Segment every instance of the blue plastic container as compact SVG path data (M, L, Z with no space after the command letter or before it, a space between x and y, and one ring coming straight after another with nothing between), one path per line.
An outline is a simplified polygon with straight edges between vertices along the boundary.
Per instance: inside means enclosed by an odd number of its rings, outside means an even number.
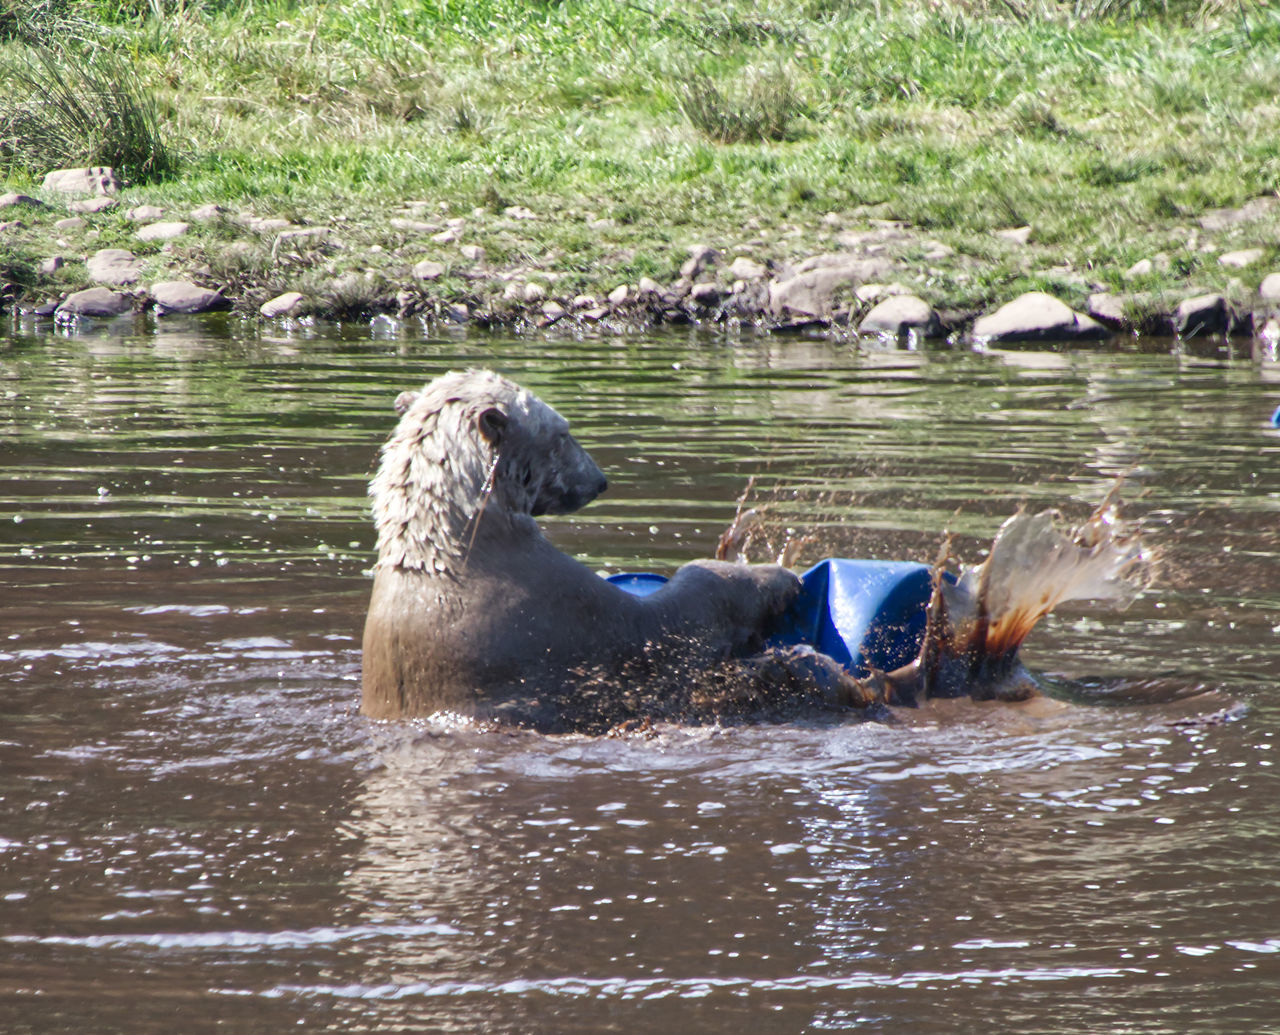
M803 590L786 612L780 616L767 642L772 646L809 645L833 658L859 678L869 675L871 667L888 672L910 662L918 654L925 630L927 607L932 588L930 567L912 562L830 559L818 563L801 577ZM663 576L646 573L627 573L611 576L608 580L626 591L643 596L656 591L666 580Z

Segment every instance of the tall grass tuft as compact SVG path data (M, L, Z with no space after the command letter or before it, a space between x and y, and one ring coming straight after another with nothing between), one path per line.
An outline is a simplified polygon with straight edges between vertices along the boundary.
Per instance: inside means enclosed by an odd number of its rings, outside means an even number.
M129 65L115 54L99 46L86 53L31 46L8 60L0 70L0 163L38 173L50 169L81 165L107 165L132 182L144 182L161 178L173 170L177 158L162 138L155 100Z
M723 143L778 141L786 139L793 133L795 120L803 113L804 107L786 70L779 67L765 71L749 71L734 89L723 91L705 72L689 76L679 82L677 102L681 111L696 129L713 140Z

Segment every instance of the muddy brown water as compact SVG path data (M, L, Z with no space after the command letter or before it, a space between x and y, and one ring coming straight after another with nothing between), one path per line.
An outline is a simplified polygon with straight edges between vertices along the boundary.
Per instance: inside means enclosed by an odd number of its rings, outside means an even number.
M262 336L215 324L91 329L71 336L19 324L0 338L0 1029L7 1031L812 1031L1280 1031L1280 811L1276 776L1280 655L1280 435L1267 422L1280 397L1276 354L1245 344L1130 343L1077 350L868 350L812 340L686 334L581 340L436 339L387 323ZM808 553L931 559L945 527L970 558L1019 502L1085 512L1117 473L1129 472L1129 509L1162 553L1158 587L1122 614L1076 607L1038 628L1024 653L1057 697L1031 706L934 703L888 726L814 721L614 739L488 733L436 723L375 724L358 717L359 637L373 554L363 490L398 391L465 363L490 365L518 378L564 412L610 477L610 492L577 516L547 522L555 541L599 568L661 570L709 552L751 473L779 521L814 536ZM1203 721L1234 702L1243 707L1221 725Z

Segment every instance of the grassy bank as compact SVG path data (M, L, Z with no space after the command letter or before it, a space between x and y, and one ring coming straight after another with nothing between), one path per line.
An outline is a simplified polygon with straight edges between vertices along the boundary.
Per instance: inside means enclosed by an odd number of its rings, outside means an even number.
M1276 192L1280 183L1280 12L1258 3L1190 5L1002 3L895 0L875 4L746 2L678 6L665 0L532 2L205 0L0 0L3 57L20 60L38 39L63 39L63 61L115 54L154 109L172 164L126 189L123 200L180 210L205 203L335 229L336 243L310 253L240 242L224 222L196 226L168 255L258 299L302 282L318 292L351 270L382 290L405 282L413 262L439 260L446 275L414 289L439 295L497 296L506 276L558 272L557 293L605 292L645 276L670 282L695 241L762 260L789 261L838 247L836 235L884 218L903 222L912 236L896 245L894 277L940 306L979 308L1037 287L1077 302L1094 286L1170 293L1228 284L1218 254L1257 245L1265 257L1231 276L1247 292L1280 260L1277 212L1207 230L1198 221L1205 212ZM37 283L22 258L42 251L37 221L0 236L0 268L26 288L72 287L79 268L70 262L52 283ZM31 189L49 165L13 143L0 149L8 189ZM456 242L389 226L409 200L430 220L466 219ZM122 207L94 218L94 248L131 240ZM10 76L0 88L7 113L32 100ZM1126 282L1124 271L1150 257L1155 268ZM1026 245L996 231L1029 225ZM485 249L482 262L459 254L462 242ZM537 218L503 215L521 205Z

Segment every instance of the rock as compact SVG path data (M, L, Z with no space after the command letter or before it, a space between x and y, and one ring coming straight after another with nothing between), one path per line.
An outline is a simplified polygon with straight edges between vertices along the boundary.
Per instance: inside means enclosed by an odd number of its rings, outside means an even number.
M1144 276L1150 275L1154 270L1154 262L1150 259L1143 259L1135 263L1124 272L1125 279L1133 279Z
M1104 292L1096 292L1089 296L1087 306L1089 314L1096 319L1111 326L1119 326L1127 324L1124 300L1119 296Z
M638 294L641 296L648 296L659 295L663 294L661 285L653 279L643 275L639 280L638 285Z
M164 214L165 210L159 206L144 204L128 209L125 214L125 218L131 221L148 222L160 219Z
M596 307L599 303L593 295L582 294L574 297L570 306L575 309L587 309Z
M5 232L14 231L25 228L25 224L19 220L12 220L8 221L0 222L0 232Z
M290 221L280 218L261 218L254 216L249 216L243 221L249 229L259 233L275 233L296 228Z
M999 308L996 312L979 318L973 328L972 335L975 339L997 341L1050 340L1063 340L1106 337L1106 328L1087 315L1077 313L1059 300L1043 292L1028 292Z
M267 319L273 319L278 317L294 315L300 310L304 301L304 296L299 292L294 291L284 293L263 304L260 308L260 314Z
M629 286L624 284L616 287L608 294L607 299L610 304L614 306L622 305L629 298L630 292Z
M1273 273L1266 276L1261 283L1259 288L1259 292L1263 300L1270 302L1275 302L1280 301L1280 273Z
M444 275L446 268L444 264L436 261L424 260L413 266L412 274L416 280L433 281L438 279Z
M519 220L531 220L536 218L536 214L526 207L518 205L504 207L503 214L512 219Z
M469 308L465 303L455 302L448 305L446 309L446 314L450 320L459 323L466 322L470 317L470 312Z
M89 168L54 170L45 175L42 185L44 190L62 193L91 194L104 194L113 193L118 190L120 185L113 169L106 167L91 167Z
M73 216L55 221L53 225L56 230L63 232L73 232L82 229L87 225L85 220L77 216Z
M167 281L153 284L149 290L158 314L177 313L189 314L205 312L213 309L225 307L227 303L219 291L203 288L186 281Z
M325 241L331 233L331 228L319 226L284 230L278 234L273 250L282 246L291 244L305 246L310 245L315 246Z
M190 218L204 222L215 220L224 216L227 214L227 210L223 207L215 203L210 203L201 206L193 210L190 214Z
M430 239L434 242L442 244L448 244L456 242L460 237L460 231L456 228L450 227L442 231L432 235Z
M126 249L113 249L99 250L85 262L90 279L100 283L122 285L134 283L139 279L142 262Z
M0 208L23 207L38 208L45 207L44 203L33 197L15 192L8 192L0 196Z
M915 295L895 295L887 298L874 307L860 323L859 332L863 334L873 334L900 337L911 335L926 337L937 337L941 329L938 313L927 303Z
M439 224L412 219L400 218L392 218L389 225L394 229L407 233L433 234L442 231Z
M475 263L482 263L486 255L485 249L481 246L473 244L467 244L460 247L459 252L469 261Z
M1206 294L1183 300L1178 306L1175 315L1175 326L1178 334L1183 337L1193 337L1227 332L1229 325L1229 314L1225 298L1218 294Z
M119 201L103 194L95 197L73 201L69 206L72 211L87 214L98 213L117 206Z
M680 273L681 278L692 281L697 279L707 268L716 264L718 260L718 252L710 246L705 244L696 244L689 247L690 258L682 265Z
M747 257L737 256L727 269L730 277L736 280L740 279L746 281L756 280L764 278L768 272L767 267L763 264Z
M721 300L721 291L717 284L710 282L703 282L692 285L688 296L696 303L709 308L717 306Z
M782 281L775 280L769 284L769 308L776 317L788 313L807 318L829 318L835 294L844 289L853 289L859 284L881 278L891 267L886 259L835 255L821 258L840 263L806 270Z
M106 288L91 288L71 294L57 307L56 316L60 318L65 316L114 317L131 311L132 303L129 297Z
M1023 226L1021 227L995 230L995 236L1007 241L1020 245L1025 245L1029 242L1031 235L1033 229L1029 226Z
M1259 219L1267 214L1277 203L1277 198L1273 196L1263 196L1251 200L1238 208L1223 208L1206 211L1199 219L1200 226L1209 231L1220 231L1241 223Z
M542 284L535 282L528 282L523 289L523 297L526 302L533 302L545 298L546 294L546 289Z
M64 260L62 256L55 255L40 261L38 268L39 273L43 276L53 276L64 264Z
M546 319L551 320L556 320L563 316L566 312L565 308L558 303L552 300L544 303L541 307L541 311Z
M188 222L160 222L149 224L138 231L134 236L139 240L144 242L165 240L170 240L186 233L189 228Z
M589 322L598 322L605 318L608 313L608 309L604 307L593 307L582 312L582 318Z
M1218 259L1220 265L1230 268L1241 269L1260 261L1266 252L1261 248L1250 248L1222 254Z

